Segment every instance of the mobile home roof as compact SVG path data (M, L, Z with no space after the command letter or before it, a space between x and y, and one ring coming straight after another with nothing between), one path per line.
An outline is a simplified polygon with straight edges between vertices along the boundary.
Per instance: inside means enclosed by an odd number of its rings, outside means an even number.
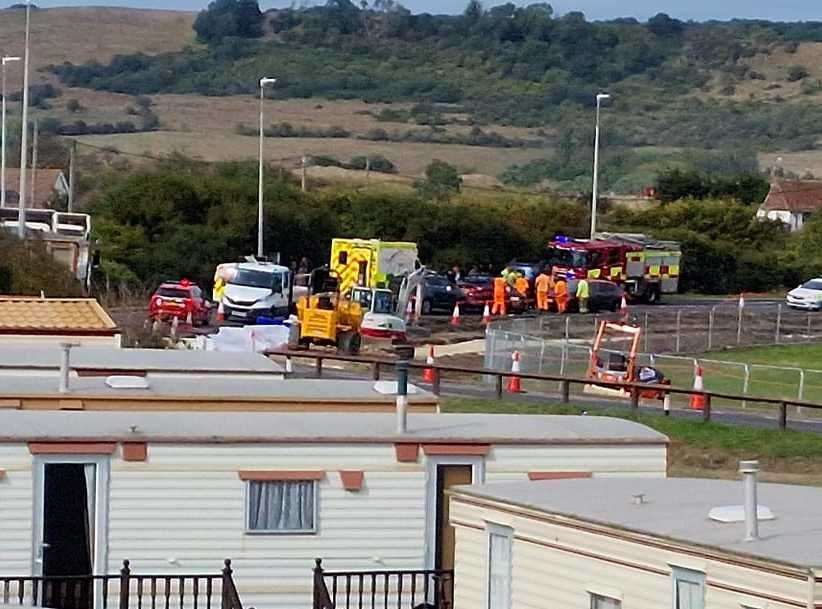
M645 426L625 420L606 417L474 414L409 414L407 433L396 433L396 417L394 413L325 413L305 412L245 413L237 415L204 411L193 417L190 413L168 412L124 412L0 411L0 442L57 441L144 440L158 442L257 442L261 443L282 442L388 442L502 444L667 444L666 437ZM130 431L136 425L137 433Z
M741 481L675 478L594 478L584 479L503 483L458 487L454 491L457 496L478 498L518 509L534 510L550 517L570 518L632 532L769 560L807 568L822 566L822 529L819 525L819 517L822 512L822 489L804 486L760 483L758 487L758 505L769 507L776 516L775 520L759 520L760 538L749 542L744 541L744 522L722 523L708 519L708 512L714 507L743 504L743 488ZM642 494L643 503L635 503L634 496Z

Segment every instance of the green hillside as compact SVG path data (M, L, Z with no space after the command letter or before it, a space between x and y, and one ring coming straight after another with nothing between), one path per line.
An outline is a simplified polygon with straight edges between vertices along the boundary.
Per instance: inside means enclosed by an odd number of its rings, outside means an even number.
M534 4L520 9L509 3L486 10L473 0L461 16L415 15L389 0L378 0L361 8L346 0L330 0L325 6L262 12L250 0L218 0L194 22L201 44L168 54L116 56L110 63L63 64L52 68L64 85L132 94L180 93L216 96L254 93L260 75L275 75L279 82L267 95L277 98L361 99L374 102L418 102L424 111L380 110L386 120L438 126L502 124L534 128L550 143L585 145L590 141L592 103L596 91L605 90L614 95L605 138L611 146L667 146L709 148L754 147L758 149L813 150L822 130L822 75L811 51L822 41L822 23L793 24L746 21L701 24L681 22L660 14L643 24L632 19L588 23L580 12L556 16L548 4Z

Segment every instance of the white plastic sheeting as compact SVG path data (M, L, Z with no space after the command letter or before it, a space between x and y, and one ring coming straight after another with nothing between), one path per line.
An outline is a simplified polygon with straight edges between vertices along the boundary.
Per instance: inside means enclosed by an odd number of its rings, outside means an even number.
M263 352L282 348L287 346L290 329L288 325L250 325L241 327L221 327L216 334L209 336L206 342L206 349L227 352Z

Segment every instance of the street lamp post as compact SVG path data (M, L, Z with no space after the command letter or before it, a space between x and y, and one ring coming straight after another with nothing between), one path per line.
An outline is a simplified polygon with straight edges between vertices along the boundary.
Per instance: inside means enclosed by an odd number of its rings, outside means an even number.
M6 183L5 179L6 161L6 64L20 60L20 57L10 56L3 56L0 60L2 71L2 83L0 86L0 102L2 118L2 134L0 146L0 208L5 207L6 201Z
M599 93L596 97L596 112L595 135L594 149L593 172L592 204L591 209L591 225L590 236L593 240L596 232L596 220L598 197L598 173L600 126L600 112L601 102L610 98L610 94Z
M23 71L22 118L21 153L18 211L18 235L21 239L25 239L25 229L26 181L28 134L28 102L29 94L30 24L30 0L26 1L24 64Z
M261 258L264 254L264 247L263 234L264 224L263 201L263 170L264 172L263 158L264 124L263 107L265 86L276 82L275 78L262 77L259 82L260 95L259 116L259 165L258 188L258 227L257 250L257 256Z

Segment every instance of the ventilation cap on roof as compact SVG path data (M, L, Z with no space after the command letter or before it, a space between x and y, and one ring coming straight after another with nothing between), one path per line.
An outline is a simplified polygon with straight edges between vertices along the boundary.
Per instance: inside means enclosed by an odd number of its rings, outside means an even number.
M138 376L118 375L107 376L105 383L109 388L116 389L140 389L144 390L149 388L148 380L144 377Z
M731 505L729 506L719 506L711 509L708 516L712 520L724 523L745 522L745 510L744 505ZM772 520L777 518L767 506L757 505L757 520Z

